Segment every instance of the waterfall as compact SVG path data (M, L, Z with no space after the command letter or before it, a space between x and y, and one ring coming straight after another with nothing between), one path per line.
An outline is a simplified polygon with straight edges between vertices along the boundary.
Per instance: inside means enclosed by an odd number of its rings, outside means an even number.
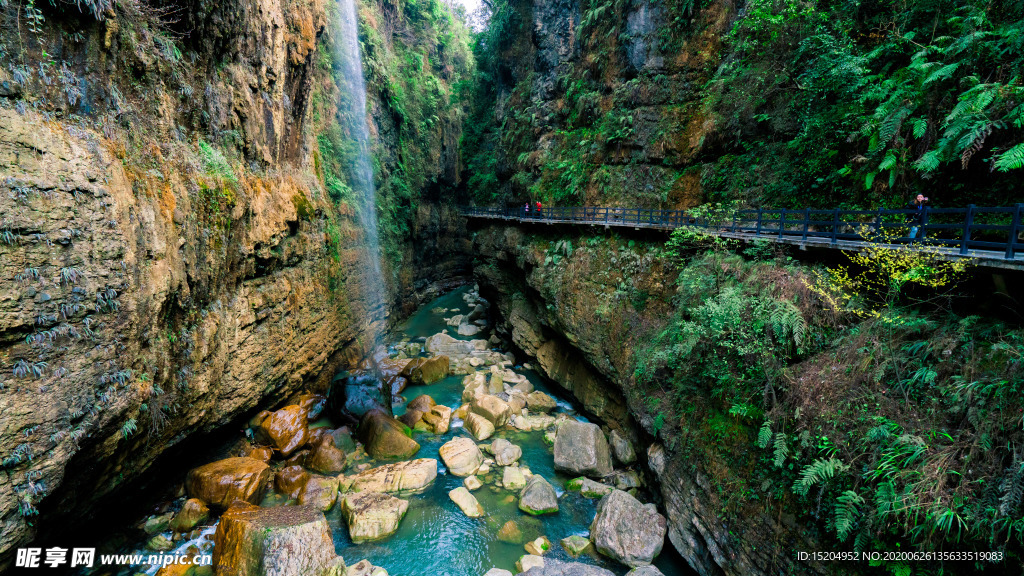
M368 126L366 89L359 43L355 0L340 0L338 7L338 28L341 37L335 44L343 76L339 83L342 90L348 89L348 98L342 97L342 110L350 121L350 133L355 143L356 153L352 168L352 187L358 199L357 211L364 230L366 241L366 262L364 272L364 296L368 306L367 328L372 337L371 350L379 343L386 314L386 294L380 264L380 250L376 204L376 192L370 155L370 136Z

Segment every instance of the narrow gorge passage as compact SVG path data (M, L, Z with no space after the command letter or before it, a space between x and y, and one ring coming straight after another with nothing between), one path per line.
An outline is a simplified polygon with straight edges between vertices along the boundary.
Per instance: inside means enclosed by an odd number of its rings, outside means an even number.
M649 499L648 477L635 458L624 464L615 458L616 470L602 483L582 479L576 472L555 469L554 430L562 421L590 422L568 401L548 387L540 375L501 349L486 311L492 306L466 286L429 301L393 332L362 369L337 374L336 385L346 391L343 399L303 395L294 400L309 413L306 433L303 418L291 422L293 427L269 430L274 437L261 436L269 426L256 427L213 451L215 463L234 458L237 467L203 483L179 469L166 470L167 497L132 505L161 512L140 518L104 540L97 553L125 558L150 556L155 552L186 557L209 554L221 561L225 552L215 552L216 545L229 549L240 544L217 534L217 511L196 518L197 496L211 501L211 486L245 489L239 483L241 458L263 460L271 453L252 442L278 441L308 435L307 443L283 461L269 462L273 488L253 492L252 502L266 508L300 505L323 507L336 552L351 566L363 560L390 573L412 576L483 574L494 568L515 571L526 545L542 537L550 548L538 552L547 562L577 563L604 568L619 576L630 570L586 545L601 496L615 486ZM358 430L336 426L343 418L380 408L380 377L395 391L393 411L398 420L412 426L411 438L420 446L410 459L374 458L360 441ZM365 532L363 524L352 530L342 503L345 491L380 490L383 482L388 492L408 503L407 510L397 516L397 524L369 541L354 542L353 534ZM488 437L467 428L466 404L482 381L499 396L523 407ZM552 482L557 499L557 512L533 516L520 509L521 492L533 474ZM458 437L483 448L482 460L475 469L450 468L441 449ZM430 383L405 383L415 372L407 369L411 362L434 359L440 350L456 371L433 373ZM687 576L693 573L673 550L665 550L654 563L667 576ZM468 517L449 495L451 491L469 485L484 517ZM421 409L433 402L445 408L437 421ZM503 448L514 451L515 461L508 462L504 451L492 449L497 440L507 440ZM345 451L338 462L327 457L336 445ZM110 573L110 567L97 567L80 573L94 575ZM149 566L143 573L157 574L160 566ZM635 449L615 432L625 450ZM321 448L319 439L331 437L329 447ZM298 538L292 545L309 546L310 542ZM201 471L207 462L193 462ZM125 567L124 574L140 573Z
M0 0L0 575L53 573L95 576L751 576L1024 574L1024 2L998 0Z

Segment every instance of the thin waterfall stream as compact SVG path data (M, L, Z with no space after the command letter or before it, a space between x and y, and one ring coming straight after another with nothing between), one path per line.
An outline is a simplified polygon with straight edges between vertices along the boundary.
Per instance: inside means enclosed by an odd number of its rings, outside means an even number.
M341 99L342 112L348 117L350 135L356 147L351 169L352 185L358 200L358 214L364 231L366 248L365 283L365 295L369 312L366 321L373 340L370 350L376 348L383 333L383 321L386 316L386 291L380 263L380 245L375 184L370 152L370 134L367 115L367 96L360 48L355 0L339 0L337 12L338 19L337 26L340 36L335 43L337 60L341 63L342 78L338 79L339 87L347 91Z

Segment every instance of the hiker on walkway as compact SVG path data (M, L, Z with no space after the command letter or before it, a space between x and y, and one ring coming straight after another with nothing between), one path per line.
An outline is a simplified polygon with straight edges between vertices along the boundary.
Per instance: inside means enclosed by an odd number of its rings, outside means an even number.
M528 201L525 203L524 214L524 218L529 218L530 216L530 204Z
M911 228L909 237L916 240L923 222L923 217L924 211L929 200L930 199L922 194L918 194L914 199L907 204L907 209L912 211L909 218L909 223L911 224ZM924 237L923 230L921 236Z
M538 218L542 218L542 205L540 201L538 200L535 205L536 209L536 217Z

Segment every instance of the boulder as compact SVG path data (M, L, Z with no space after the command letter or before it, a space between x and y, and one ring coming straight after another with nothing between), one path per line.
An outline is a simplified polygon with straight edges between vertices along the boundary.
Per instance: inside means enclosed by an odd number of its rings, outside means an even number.
M481 372L468 375L463 379L463 383L464 389L462 395L462 402L470 402L478 396L484 395L488 393L487 378L485 373Z
M522 431L528 431L543 430L551 426L555 423L555 418L549 415L528 415L526 416L514 416L510 422L513 427Z
M363 417L359 427L358 434L367 451L372 457L382 459L404 459L409 458L419 450L420 445L411 438L411 431L399 421L380 410L372 410Z
M186 479L186 491L190 497L197 498L211 506L226 509L236 500L257 504L262 498L266 487L272 475L271 469L265 462L245 457L234 457L214 462L194 469L189 472Z
M519 496L519 509L531 515L539 515L557 512L559 508L558 503L557 496L551 484L538 474L534 474L527 482L526 486L521 492Z
M615 460L621 464L626 465L630 464L636 461L636 454L632 444L622 433L617 430L612 430L609 438L611 450Z
M503 471L502 485L505 489L512 490L520 490L526 486L526 479L523 473L519 467L506 466Z
M465 515L471 518L478 518L485 515L485 511L476 499L464 485L452 490L448 493L450 498L462 511Z
M522 449L518 446L513 444L507 440L503 439L497 439L491 445L492 451L494 455L495 463L500 466L509 466L520 459L522 456Z
M191 530L209 517L209 509L203 501L196 498L189 498L184 504L181 509L173 518L168 525L170 529L177 532L187 532Z
M534 568L543 568L544 564L544 560L542 557L529 554L522 556L516 563L517 570L521 573L525 573Z
M390 415L392 407L392 390L396 383L386 384L371 374L354 374L334 383L331 388L330 402L333 412L347 414L360 419L373 410L378 410Z
M629 489L641 487L643 484L641 476L636 471L630 470L621 471L616 471L610 476L604 479L608 482L611 483L617 488L621 490L628 491Z
M474 336L481 332L481 327L473 324L464 323L459 325L457 331L459 335L466 336Z
M496 568L492 568L486 572L483 576L514 576L513 573L507 570Z
M310 478L310 474L301 466L296 465L285 467L279 470L275 478L275 487L278 492L291 498L297 498L299 493Z
M169 551L175 547L174 543L167 537L162 534L157 534L147 541L146 546L149 550L162 552Z
M667 527L666 520L653 505L645 505L629 494L620 490L614 490L599 502L595 518L590 528L592 539L596 549L601 553L622 563L634 567L650 564L662 549Z
M421 419L424 413L423 411L416 409L408 409L405 413L397 417L398 421L410 428L414 429Z
M347 493L341 499L341 511L347 523L350 537L354 543L359 543L383 539L395 533L401 521L408 509L408 501L396 498L387 494L376 492Z
M528 380L524 377L523 379L519 381L512 387L512 391L513 391L528 395L534 392L535 388L533 384Z
M447 442L440 447L439 454L451 474L462 477L474 474L484 461L483 455L479 448L471 439L464 437L458 437Z
M465 478L463 482L464 486L470 491L474 491L482 487L482 482L476 475L472 475Z
M346 461L346 454L340 449L336 447L334 437L325 433L306 458L305 461L306 467L315 472L326 474L335 474L344 470Z
M557 406L556 401L551 396L539 391L534 391L526 395L527 406L531 411L542 412L552 412Z
M298 395L291 399L288 404L297 404L302 410L306 412L307 421L315 421L321 414L326 404L327 399L324 395L306 392Z
M429 411L432 407L436 406L436 403L432 397L426 394L418 396L407 403L407 410L417 410L424 413Z
M582 496L589 498L600 498L612 492L614 488L608 485L600 483L585 477L581 477L569 481L566 485L567 489L580 492Z
M266 447L252 447L246 455L247 457L262 461L263 462L269 462L273 456L273 449Z
M552 559L546 559L543 566L535 567L520 574L517 576L614 576L614 572L597 566L575 562L568 563L559 561Z
M534 540L526 543L524 547L527 553L538 556L542 556L550 550L551 544L549 540L546 537L542 536Z
M495 431L494 425L485 417L475 413L470 413L465 416L464 426L469 433L479 441L489 438Z
M372 565L368 560L364 559L349 567L342 576L388 576L388 572L384 568Z
M610 450L604 434L596 424L566 420L559 426L554 445L554 461L556 470L595 477L605 477L613 472Z
M519 544L522 542L524 537L522 531L518 525L514 520L508 520L497 533L498 540L508 543Z
M445 434L450 428L452 409L446 406L440 405L436 405L427 412L423 414L422 420L430 429L430 431L437 435Z
M571 557L576 558L585 553L587 549L591 546L591 541L587 538L577 535L573 535L559 541L561 545Z
M212 563L218 576L250 576L254 575L295 576L327 576L336 558L329 526L322 512L311 506L285 506L265 508L241 504L232 507L221 516L214 538Z
M143 529L146 534L151 535L163 532L169 528L171 522L176 515L172 512L168 512L162 515L150 517L143 523Z
M508 403L493 395L485 395L474 398L470 405L471 411L484 417L493 424L495 428L499 428L507 423L512 413L512 411Z
M433 482L437 475L437 460L432 458L425 458L407 461L398 462L370 469L345 479L349 490L356 492L404 492L421 490Z
M516 391L513 391L507 394L507 401L513 414L521 414L523 409L527 407L527 400L526 395Z
M484 340L473 340L471 341L459 340L447 334L442 332L427 338L425 345L426 350L431 354L447 356L451 358L462 358L468 356L473 352L477 350L486 350L489 344ZM482 343L482 346L477 345L478 342Z
M271 413L262 420L253 430L255 438L262 443L268 444L277 450L286 457L299 448L306 444L308 437L307 418L308 410L298 405L291 405Z
M504 389L504 381L502 373L496 370L491 373L487 383L487 389L488 393L493 394L503 393ZM492 370L496 367L492 366Z
M432 384L448 376L450 372L450 361L448 356L444 355L438 355L431 358L418 358L414 359L406 366L401 375L408 378L411 384L418 385L427 385Z
M298 497L298 503L301 505L309 505L325 512L332 508L337 498L339 483L338 479L334 477L315 475L311 475L300 491Z

